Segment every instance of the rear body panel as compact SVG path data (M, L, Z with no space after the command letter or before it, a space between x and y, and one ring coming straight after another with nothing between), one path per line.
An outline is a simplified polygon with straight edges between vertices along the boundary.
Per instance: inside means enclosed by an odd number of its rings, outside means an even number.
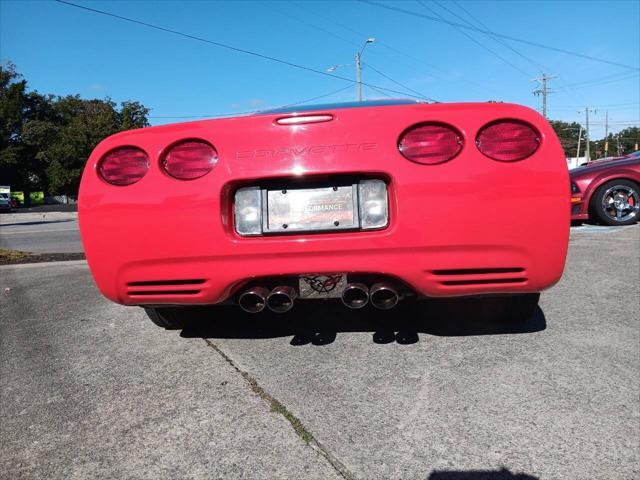
M539 292L559 280L564 266L569 232L569 179L562 149L549 124L535 111L515 104L411 104L339 109L323 108L313 112L333 115L332 121L302 125L278 125L274 120L290 114L279 113L169 125L125 132L108 138L98 145L87 163L80 188L79 215L82 238L89 264L100 291L109 299L124 304L214 304L228 299L243 285L255 278L312 273L374 273L397 279L422 295L435 297L482 294ZM240 187L268 182L324 182L329 186L333 177L379 178L388 182L389 226L379 231L313 233L241 238L234 230L233 193ZM420 165L407 160L397 150L398 139L408 126L432 120L454 126L465 137L462 152L451 161L436 165ZM529 159L510 163L494 161L479 153L474 138L483 125L500 118L515 118L532 124L540 133L541 145ZM182 181L170 177L159 167L161 155L170 145L185 139L203 139L215 146L220 160L211 172L198 180ZM111 186L99 177L96 170L98 162L110 149L130 145L140 147L150 156L151 168L142 180L126 187Z

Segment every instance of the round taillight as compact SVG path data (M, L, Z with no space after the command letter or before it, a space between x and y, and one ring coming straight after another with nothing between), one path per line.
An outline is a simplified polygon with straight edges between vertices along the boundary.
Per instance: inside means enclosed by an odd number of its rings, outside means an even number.
M532 155L538 148L540 144L540 135L532 126L524 122L513 120L500 120L489 124L482 128L476 139L477 146L481 153L492 159L507 162L522 160Z
M162 168L172 177L182 180L190 180L199 178L205 175L211 171L217 162L218 156L216 151L209 143L199 140L189 140L177 144L171 147L166 153L162 161Z
M114 149L105 155L99 163L98 168L99 174L104 180L113 185L122 186L130 185L137 182L144 177L150 167L148 155L142 150L135 147L128 146Z
M399 142L398 147L403 156L412 161L418 163L428 165L443 163L452 159L462 150L463 144L463 139L461 134L451 127L441 124L432 123L413 126L402 135Z

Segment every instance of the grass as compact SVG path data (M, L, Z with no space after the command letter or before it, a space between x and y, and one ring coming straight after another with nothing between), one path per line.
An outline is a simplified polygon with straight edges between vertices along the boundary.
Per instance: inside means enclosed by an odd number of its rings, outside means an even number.
M30 253L16 250L0 248L0 263L10 263L19 262L30 256Z
M270 405L270 410L283 416L288 421L295 432L305 443L315 442L315 439L311 432L309 432L298 418L285 407L282 403L266 392L248 372L242 370L234 363L232 359L228 356L216 345L212 342L205 339L206 343L225 359L244 379L249 385L252 390L256 394Z
M7 265L27 263L48 262L52 262L72 260L80 260L86 258L83 252L74 253L53 253L33 254L21 251L9 249L0 249L0 265Z

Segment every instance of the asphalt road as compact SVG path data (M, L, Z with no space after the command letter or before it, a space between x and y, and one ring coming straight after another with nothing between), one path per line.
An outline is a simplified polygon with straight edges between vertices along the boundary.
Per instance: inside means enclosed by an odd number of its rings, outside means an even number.
M78 226L77 212L37 212L21 213L4 214L0 216L0 248L12 249L36 253L70 253L83 252Z
M384 316L326 307L298 308L283 316L262 315L250 317L228 308L215 314L193 313L196 326L183 331L163 331L152 325L141 309L121 307L101 298L83 261L0 267L1 308L0 319L0 478L109 478L306 478L471 480L488 479L639 479L640 475L640 307L638 303L640 226L613 230L574 229L565 277L542 297L539 311L522 325L478 321L473 312L459 313L418 308L395 310Z

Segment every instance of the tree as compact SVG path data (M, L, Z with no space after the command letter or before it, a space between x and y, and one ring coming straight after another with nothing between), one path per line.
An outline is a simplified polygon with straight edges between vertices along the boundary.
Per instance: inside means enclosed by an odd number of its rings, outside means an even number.
M58 98L55 103L55 107L60 119L60 124L57 129L57 140L44 152L47 160L46 174L50 190L59 193L72 194L77 192L81 175L86 161L94 147L103 139L119 130L118 115L115 109L115 104L109 100L82 100L78 95Z
M551 120L550 123L556 134L557 135L564 150L566 157L576 157L577 146L581 128L580 124L576 122L572 122L570 123L562 121ZM581 141L584 149L584 137Z
M147 117L149 110L137 101L122 101L119 110L111 99L81 99L79 95L60 97L27 91L27 83L16 71L14 65L0 66L0 178L15 190L31 191L35 189L46 190L50 193L77 194L80 179L85 163L91 152L101 140L119 131L149 126Z
M628 127L615 134L611 133L606 137L608 138L602 140L602 144L604 149L604 141L607 140L609 144L608 147L608 152L609 156L624 155L638 150L640 142L640 128L636 127Z
M126 101L121 103L121 108L118 114L119 130L127 130L146 127L149 126L147 116L150 110L138 102Z

